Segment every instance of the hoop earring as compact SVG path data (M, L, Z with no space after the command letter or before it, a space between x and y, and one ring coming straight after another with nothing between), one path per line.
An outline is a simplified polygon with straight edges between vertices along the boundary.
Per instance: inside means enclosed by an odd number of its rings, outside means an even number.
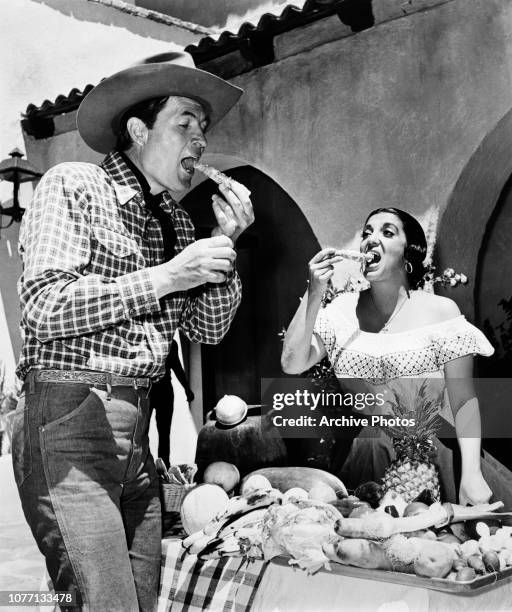
M404 266L407 273L410 274L413 272L413 267L410 261L406 260L405 262L405 266Z

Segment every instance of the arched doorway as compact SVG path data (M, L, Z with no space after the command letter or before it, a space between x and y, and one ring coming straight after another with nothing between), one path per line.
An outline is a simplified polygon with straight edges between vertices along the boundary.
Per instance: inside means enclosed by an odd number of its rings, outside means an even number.
M479 262L487 228L506 184L512 174L512 109L495 126L482 141L466 164L457 181L438 226L438 235L436 243L436 260L440 270L448 266L465 273L470 280L467 286L458 288L456 294L447 291L446 295L455 299L463 312L471 321L475 321L475 308L478 290L477 281Z
M278 333L288 325L306 288L307 263L320 247L307 220L297 205L276 182L260 171L250 166L241 166L225 172L248 187L255 212L255 222L240 238L237 244L237 266L243 285L242 302L229 332L218 346L201 346L201 360L203 408L207 413L224 394L236 394L251 404L260 402L260 379L281 376L280 359L282 344ZM217 186L209 180L200 184L180 202L189 213L196 228L198 238L208 237L216 222L211 207L211 195L217 192Z
M512 111L509 111L483 140L469 160L459 178L440 222L436 250L437 262L440 269L449 266L468 275L469 285L450 294L449 289L444 293L457 301L463 313L484 332L497 352L491 357L477 359L476 376L482 378L512 378L512 258L509 245L512 222ZM510 453L510 439L505 437L509 421L509 394L498 381L476 383L482 414L484 448L512 470L512 457Z
M495 378L512 376L512 256L511 252L512 218L512 175L505 185L494 211L488 223L480 251L476 280L475 301L475 322L485 333L496 349L496 354L483 362L480 367L480 374Z

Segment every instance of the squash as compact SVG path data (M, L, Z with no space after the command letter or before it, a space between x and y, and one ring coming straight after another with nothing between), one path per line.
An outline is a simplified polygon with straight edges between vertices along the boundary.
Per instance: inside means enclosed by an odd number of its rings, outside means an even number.
M181 505L180 514L183 527L188 535L195 533L201 530L217 515L225 511L229 501L229 497L222 487L214 484L201 484L191 489L184 497Z
M347 491L342 481L332 474L316 468L306 467L265 467L257 470L247 475L242 481L241 491L244 492L244 485L251 475L261 475L268 479L273 487L284 493L292 488L302 488L308 492L315 487L319 485L326 485L335 491L337 495L342 497L348 495Z

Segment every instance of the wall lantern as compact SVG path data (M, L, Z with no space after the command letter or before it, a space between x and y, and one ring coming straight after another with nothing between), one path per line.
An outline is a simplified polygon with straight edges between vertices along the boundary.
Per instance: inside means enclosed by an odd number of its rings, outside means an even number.
M13 205L5 209L0 205L0 213L12 218L7 225L2 227L2 230L10 226L15 221L20 223L25 209L20 207L18 195L19 189L19 185L24 182L32 181L42 176L27 160L23 159L24 153L16 147L9 153L9 157L0 162L0 180L8 181L13 183Z

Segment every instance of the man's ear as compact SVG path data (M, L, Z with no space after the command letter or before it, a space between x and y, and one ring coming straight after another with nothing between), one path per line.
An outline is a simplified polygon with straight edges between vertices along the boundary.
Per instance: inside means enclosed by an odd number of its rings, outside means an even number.
M134 117L130 117L127 122L127 129L130 136L134 144L142 146L147 142L148 133L148 129L146 125L140 118Z

